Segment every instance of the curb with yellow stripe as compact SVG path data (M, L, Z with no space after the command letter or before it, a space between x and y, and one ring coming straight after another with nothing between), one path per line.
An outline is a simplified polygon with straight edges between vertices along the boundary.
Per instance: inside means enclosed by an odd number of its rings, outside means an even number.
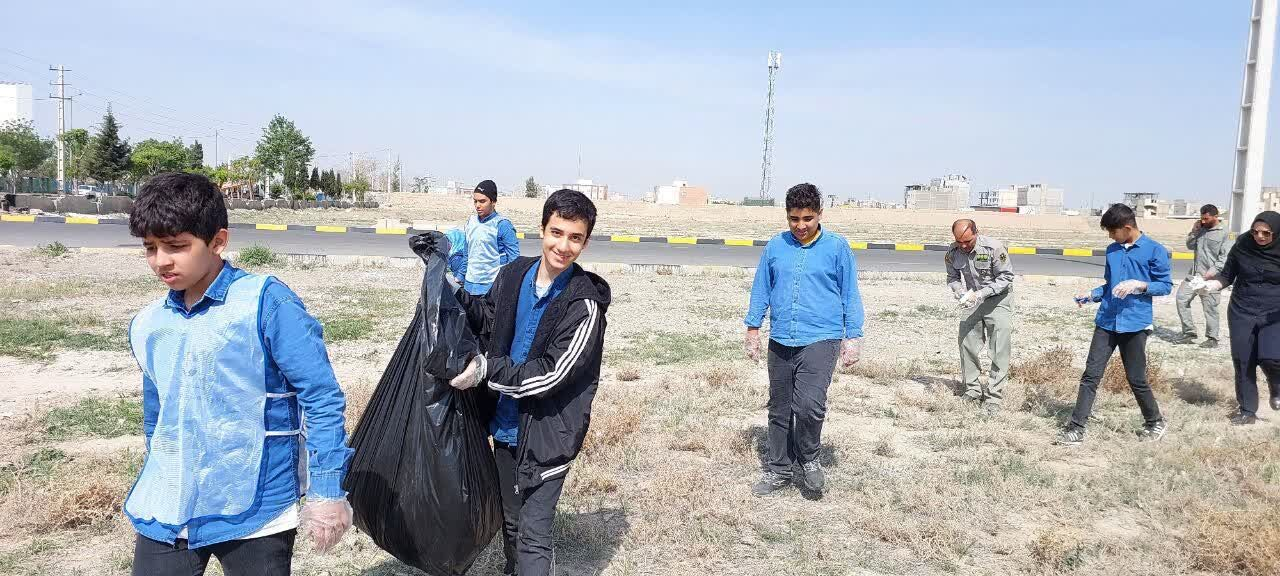
M741 247L761 247L767 245L767 240L724 238L707 238L675 236L596 235L590 239L594 242L638 243L659 243L675 245L717 245ZM320 225L316 226L304 225L259 223L231 223L231 229L252 229L270 231L307 231L326 234L363 233L386 235L404 235L428 231L412 228L387 228ZM0 214L0 222L128 225L128 221L123 219L101 219L93 217L77 217L43 216L16 214ZM1073 257L1105 256L1105 250L1085 248L1056 248L1009 246L1009 253L1016 255L1053 255ZM935 251L946 251L950 249L949 245L906 243L883 243L850 241L850 246L856 250ZM1194 258L1193 252L1171 252L1173 260L1190 260ZM540 239L539 233L516 233L519 239Z

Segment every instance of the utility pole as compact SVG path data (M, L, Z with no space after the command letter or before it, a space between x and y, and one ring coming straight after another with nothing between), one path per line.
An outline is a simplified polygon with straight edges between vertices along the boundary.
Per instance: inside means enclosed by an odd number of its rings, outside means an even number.
M397 164L399 168L399 174L397 192L399 193L403 193L404 177L403 170L403 166L400 160L400 158L397 154Z
M776 74L781 64L781 52L770 51L768 58L768 85L765 122L760 196L762 200L769 197L771 185L771 169L773 136L774 118L774 99Z
M1254 0L1251 14L1248 44L1246 55L1235 162L1230 213L1230 230L1238 234L1244 233L1251 225L1253 217L1257 213L1261 198L1264 154L1265 147L1277 17L1277 0Z
M388 195L391 193L392 166L391 162L392 154L390 148L387 151L387 162L386 185L385 189Z
M65 86L64 75L67 70L64 66L50 67L50 71L57 71L57 82L53 84L57 87L57 96L50 95L50 99L58 99L58 137L56 141L57 165L57 177L59 189L63 192L67 192L65 168L66 154L64 135L66 127L65 102L68 98L65 95Z
M218 129L215 129L215 135L214 133L215 143L215 152L214 161L212 165L215 170L219 165L219 133Z

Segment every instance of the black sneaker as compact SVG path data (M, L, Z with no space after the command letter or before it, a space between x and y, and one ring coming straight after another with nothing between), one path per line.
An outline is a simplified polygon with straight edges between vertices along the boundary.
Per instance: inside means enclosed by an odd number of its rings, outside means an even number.
M791 478L772 472L765 472L760 480L752 486L752 492L757 496L765 496L784 488L791 483Z
M1200 348L1207 349L1214 349L1218 347L1219 343L1216 338L1207 338L1204 342L1200 344Z
M1165 420L1161 420L1151 424L1146 424L1139 434L1140 441L1145 442L1157 441L1163 438L1167 430Z
M1085 429L1073 426L1069 426L1060 433L1055 441L1055 444L1065 446L1077 446L1083 443L1085 436Z
M1275 411L1280 411L1280 396L1272 396L1269 403L1272 410Z
M819 462L815 460L803 464L802 468L801 483L804 488L813 492L821 493L825 485L825 474Z
M1238 413L1231 418L1229 422L1233 426L1242 426L1257 424L1257 419L1256 415L1242 413Z
M1182 336L1172 342L1174 344L1187 345L1195 343L1198 337L1196 334L1183 334Z

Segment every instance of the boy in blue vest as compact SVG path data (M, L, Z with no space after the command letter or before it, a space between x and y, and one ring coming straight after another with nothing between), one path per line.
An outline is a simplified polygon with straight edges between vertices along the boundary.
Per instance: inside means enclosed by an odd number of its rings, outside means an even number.
M129 344L143 374L144 433L148 452L142 469L122 508L137 532L132 572L136 576L201 575L211 556L217 557L226 575L289 575L296 530L304 523L319 550L333 546L350 524L351 514L342 485L351 451L345 444L344 399L327 356L320 326L289 288L272 277L245 273L221 259L228 244L228 215L221 192L205 175L163 172L144 184L130 217L130 233L142 239L149 266L170 289L166 297L142 309L130 323Z
M485 180L478 184L473 193L473 201L476 214L470 217L466 226L467 252L466 278L463 286L467 293L480 296L487 294L498 274L499 269L520 257L520 248L516 230L506 217L496 212L497 194L496 184L491 180Z
M1076 405L1070 421L1056 439L1059 445L1074 446L1083 443L1098 384L1114 351L1118 348L1128 381L1144 420L1139 436L1142 441L1160 440L1166 434L1166 425L1147 379L1146 360L1146 342L1153 329L1153 297L1169 295L1172 289L1169 249L1140 232L1133 209L1123 204L1114 204L1101 216L1101 225L1115 242L1106 249L1105 283L1089 293L1076 296L1078 306L1091 302L1100 302L1085 370L1081 378Z
M791 483L795 464L801 468L801 486L819 494L825 486L825 475L818 461L828 390L838 361L847 368L860 360L864 313L857 282L855 259L847 239L821 229L821 193L815 185L804 183L792 187L785 196L789 229L770 240L763 252L755 274L746 319L746 355L755 362L762 356L759 331L768 310L771 330L767 353L769 380L767 467L761 480L753 485L753 493L760 497L777 491Z

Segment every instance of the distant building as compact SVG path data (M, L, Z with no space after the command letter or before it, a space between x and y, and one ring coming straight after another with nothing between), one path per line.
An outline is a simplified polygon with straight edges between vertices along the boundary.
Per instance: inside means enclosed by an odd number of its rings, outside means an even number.
M855 200L851 202L851 205L857 208L868 209L904 209L904 204L887 202L874 199L869 199L867 200Z
M981 210L1035 214L1057 215L1062 213L1063 199L1063 189L1039 184L1027 184L1025 185L1015 185L979 192L978 204L973 205L975 209Z
M1262 192L1260 211L1280 211L1280 187L1263 187Z
M31 84L6 82L0 81L0 125L15 120L25 122L33 120L33 93Z
M703 206L709 204L709 195L705 187L691 186L686 181L676 180L670 185L655 186L652 195L652 201L656 204L665 205Z
M1155 217L1158 211L1158 193L1146 192L1130 192L1123 195L1123 203L1133 209L1138 217Z
M609 187L605 184L595 184L591 179L578 179L575 183L562 185L562 189L574 190L583 193L589 198L595 200L609 200Z
M905 186L904 203L907 209L953 211L965 210L969 208L971 186L967 176L951 174L940 178L933 178L928 185L917 184Z
M1167 218L1174 218L1199 217L1198 209L1200 205L1183 199L1175 199L1170 201L1160 200L1156 201L1156 217Z

